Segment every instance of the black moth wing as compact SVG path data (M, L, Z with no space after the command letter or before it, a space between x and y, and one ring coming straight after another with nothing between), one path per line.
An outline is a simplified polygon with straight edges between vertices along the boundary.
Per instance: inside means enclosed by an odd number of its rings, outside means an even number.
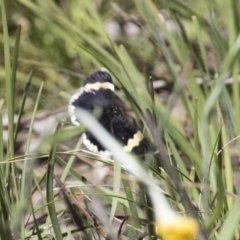
M132 123L131 121L124 111L120 106L116 104L112 109L108 109L106 113L106 115L110 115L111 112L112 118L107 124L103 123L109 131L118 141L122 143L124 150L128 152L132 152L138 155L143 155L152 152L152 154L155 150L153 146L141 133Z
M126 116L121 106L117 105L113 105L112 107L103 109L102 115L99 119L99 121L106 130L112 135L123 145L123 149L128 152L132 152L138 155L143 155L149 153L153 153L156 151L154 147L138 130L130 121L128 116ZM105 148L97 141L91 132L87 132L87 137L93 144L97 145L100 151L104 151Z
M153 153L156 151L154 146L145 138L143 136L133 124L127 115L125 110L124 105L120 99L113 92L114 88L111 76L108 72L99 70L95 73L86 79L79 95L71 98L69 111L72 121L73 122L78 119L74 116L74 111L75 107L80 107L92 113L96 110L96 108L100 109L101 114L98 119L104 128L112 135L123 145L123 149L128 152L133 152L138 155L143 155L147 153ZM105 149L100 142L98 142L91 132L87 131L86 136L85 142L86 147L93 151L103 153ZM87 145L91 145L90 147Z

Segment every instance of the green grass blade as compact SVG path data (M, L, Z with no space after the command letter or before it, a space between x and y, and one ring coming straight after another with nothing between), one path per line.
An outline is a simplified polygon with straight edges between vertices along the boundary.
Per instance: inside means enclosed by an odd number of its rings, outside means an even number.
M8 143L9 145L8 150L8 154L9 158L13 158L14 156L14 127L13 123L14 111L14 97L15 87L13 84L11 77L12 71L11 67L10 52L9 40L8 31L7 20L5 8L4 0L0 0L1 5L2 25L3 31L4 51L5 72L6 74L6 100L8 108L8 135L9 133L8 139Z
M28 161L28 158L26 157L23 165L22 178L21 190L21 194L20 198L22 203L27 203L30 199L31 195L32 183L32 171L33 161ZM26 142L26 147L25 156L28 156L31 142L33 127L34 122L38 107L42 91L43 87L43 83L42 83L39 89L33 112L29 129L27 143ZM21 235L23 239L24 237L24 232L25 234L24 225L24 221L22 221L21 228Z
M193 16L192 18L196 31L198 39L198 43L200 46L200 50L204 65L204 69L207 73L209 78L210 78L209 71L209 69L207 65L207 56L204 44L202 35L199 24L198 19L197 20L196 16Z
M114 170L113 187L113 192L115 195L119 195L120 191L121 179L121 166L118 161L114 161ZM112 223L116 210L117 210L118 200L117 198L113 198L112 203L111 211L110 216L110 223Z
M41 237L41 232L39 228L38 223L36 219L33 206L32 205L32 209L31 207L34 221L34 226L35 224L36 231L38 238L38 240L43 240L42 235Z
M18 131L21 120L23 113L24 108L27 95L29 87L30 87L31 82L33 74L33 73L32 71L29 75L26 86L25 85L25 90L23 95L22 98L20 109L18 115L18 119L17 123L15 127L14 138L14 142L16 142L17 136Z
M0 99L0 162L2 162L4 158L3 155L4 157L4 149L3 134L3 130L2 115L2 106L4 102L3 99ZM0 166L1 171L3 167L2 165L1 165Z
M16 37L15 42L13 55L12 62L12 74L11 78L12 82L12 85L15 89L16 79L17 70L18 60L19 49L20 41L21 28L22 27L18 26L16 34ZM13 95L13 103L15 103L15 95Z
M64 182L67 176L68 175L72 165L76 157L75 155L71 155L67 163L66 167L65 167L60 179L63 183ZM82 144L82 139L80 138L74 149L75 150L80 149L80 148Z
M221 228L218 239L219 240L233 239L233 237L238 225L239 225L240 217L240 213L239 215L240 209L240 198L238 198L235 203L234 203L232 208L227 215L227 216Z
M60 240L63 239L60 227L57 216L57 214L54 203L53 184L54 166L56 155L56 144L57 144L54 140L53 142L52 149L51 149L49 157L47 175L47 198L49 215L51 220L52 225L55 235L56 239ZM57 137L58 131L60 127L60 123L57 127L55 134L55 137Z

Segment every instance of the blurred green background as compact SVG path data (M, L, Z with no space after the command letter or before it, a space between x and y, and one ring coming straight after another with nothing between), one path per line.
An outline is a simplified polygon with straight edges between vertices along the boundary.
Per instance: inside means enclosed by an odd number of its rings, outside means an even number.
M81 159L80 165L84 162L91 165L93 159L88 156L77 155L70 151L79 148L81 141L77 145L69 140L77 133L68 123L62 124L58 138L54 134L57 123L68 121L67 107L69 95L82 84L83 80L99 67L107 67L112 74L117 88L116 94L127 104L128 111L133 114L138 125L154 143L162 136L166 148L160 157L163 162L151 163L151 167L146 170L158 180L174 210L188 216L189 205L196 210L201 230L198 239L239 239L240 207L239 203L240 179L239 164L240 154L239 150L240 144L239 73L240 29L240 0L204 0L200 1L160 0L131 0L127 1L93 0L46 1L40 0L1 0L0 45L0 107L2 119L0 126L0 157L2 161L0 183L0 239L27 239L32 238L41 239L44 234L52 234L58 239L65 238L70 239L75 230L59 228L59 220L64 212L60 195L51 195L53 187L53 167L55 159L62 168L58 172L64 184L69 185L73 182L65 182L67 176L74 176L74 183L83 181L84 173L72 166L75 159ZM94 190L110 205L109 222L120 213L131 218L126 231L122 232L121 239L136 239L144 229L146 239L150 239L154 231L155 212L146 196L146 191L142 188L142 201L140 205L133 189L125 182L121 192L119 187L121 176L116 174L113 177L113 188L109 189L102 183ZM157 125L152 132L146 117L146 108L156 117ZM48 171L43 166L37 168L39 161L34 165L30 159L48 159ZM40 213L44 215L44 222L39 218L25 224L26 217ZM169 179L177 172L180 184L170 184ZM35 206L34 195L38 191L43 202ZM88 227L87 232L88 239L92 239L94 227ZM184 187L188 200L182 198L179 186ZM26 87L31 71L32 79L28 91ZM147 87L152 77L154 92ZM54 122L41 121L50 116L54 117ZM47 191L47 199L41 195L40 189ZM166 168L166 157L173 170ZM81 189L87 197L93 193ZM50 126L43 135L42 127ZM56 150L56 145L60 146L61 153ZM85 198L85 208L90 211ZM54 214L52 208L53 204L57 210ZM85 219L85 225L93 223ZM116 232L120 227L113 225ZM91 181L91 172L87 180ZM17 69L13 66L17 61ZM21 172L21 180L17 179Z

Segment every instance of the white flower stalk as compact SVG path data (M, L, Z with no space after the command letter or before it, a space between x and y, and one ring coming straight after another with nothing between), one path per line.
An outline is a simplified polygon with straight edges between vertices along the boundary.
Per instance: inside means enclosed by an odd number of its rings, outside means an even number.
M147 185L149 194L150 195L155 212L156 224L156 231L157 235L162 236L166 240L192 240L196 237L198 230L198 225L196 221L190 218L185 218L181 217L172 210L163 193L165 193L154 183L156 182L154 178L149 176L148 172L129 154L123 151L121 146L116 141L97 121L91 114L80 108L76 110L76 115L79 121L85 125L92 133L97 140L108 150L113 153L115 159L121 164L132 174L140 181L146 185Z
M185 218L181 217L172 210L162 192L158 191L158 188L154 185L148 185L149 196L150 195L155 212L156 222L156 232L158 236L162 236L166 240L191 240L196 239L197 234L199 229L198 223L194 219L190 218Z

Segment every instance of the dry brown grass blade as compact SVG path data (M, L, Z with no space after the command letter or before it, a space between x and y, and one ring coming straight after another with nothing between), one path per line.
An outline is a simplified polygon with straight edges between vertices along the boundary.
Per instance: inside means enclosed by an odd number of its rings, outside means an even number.
M88 213L88 211L81 206L76 198L72 196L70 192L64 184L63 184L58 176L54 175L54 178L57 183L61 189L61 191L63 195L72 214L76 224L78 225L78 227L82 228L82 221L80 216L74 211L73 204L75 204L80 210L86 218L90 221L92 225L96 230L102 237L106 238L106 234L105 233L101 228L97 222L95 217L92 215Z

